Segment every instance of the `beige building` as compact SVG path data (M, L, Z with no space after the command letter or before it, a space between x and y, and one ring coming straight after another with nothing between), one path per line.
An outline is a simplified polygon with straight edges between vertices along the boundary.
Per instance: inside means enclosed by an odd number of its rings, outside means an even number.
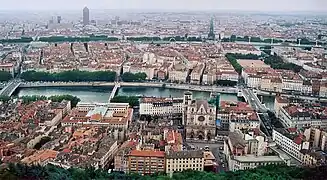
M128 160L128 170L126 170L130 173L137 173L142 175L158 173L163 172L165 172L165 152L161 151L149 150L132 150L129 155Z
M209 140L214 139L216 131L216 126L215 122L216 110L215 106L208 103L208 100L193 100L192 97L192 92L188 92L184 94L184 101L185 109L183 113L183 121L185 125L186 129L186 139L189 140Z
M322 82L320 83L320 87L319 96L322 97L327 97L327 82Z
M289 99L285 97L280 96L276 96L275 98L274 105L274 109L276 116L276 117L280 117L280 112L282 107L287 106L289 103Z
M179 152L167 152L166 155L166 173L171 176L174 172L180 172L189 169L197 171L203 171L204 169L204 155L203 151L181 151Z
M260 89L263 90L273 92L282 92L283 84L282 85L282 80L279 78L263 77L261 80L261 85Z

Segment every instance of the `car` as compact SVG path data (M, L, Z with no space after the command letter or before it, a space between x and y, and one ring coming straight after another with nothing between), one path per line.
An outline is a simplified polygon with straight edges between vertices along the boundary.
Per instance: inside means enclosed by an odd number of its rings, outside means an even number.
M205 146L204 149L204 150L209 151L209 149L210 151L209 146Z

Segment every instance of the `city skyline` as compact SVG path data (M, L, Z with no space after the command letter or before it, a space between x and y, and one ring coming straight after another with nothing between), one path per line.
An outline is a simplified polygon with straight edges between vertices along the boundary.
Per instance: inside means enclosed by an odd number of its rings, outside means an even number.
M154 3L149 0L137 0L133 1L129 0L102 0L95 2L88 0L79 0L81 1L73 0L68 1L60 0L47 2L39 0L33 0L33 3L20 0L14 0L10 1L2 2L0 10L76 10L84 8L86 6L91 9L119 9L152 10L221 10L251 11L275 11L279 12L296 11L307 11L322 12L327 10L327 2L323 0L315 0L311 1L303 0L290 0L286 2L281 0L270 1L266 0L248 0L244 1L240 0L232 0L228 1L218 0L181 0L177 1L169 0L164 1L160 0Z

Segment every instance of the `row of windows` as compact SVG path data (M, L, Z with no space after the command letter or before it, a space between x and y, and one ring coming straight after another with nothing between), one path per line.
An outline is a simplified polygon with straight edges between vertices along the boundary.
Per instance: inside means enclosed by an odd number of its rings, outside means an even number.
M185 168L171 169L169 168L168 170L167 168L168 172L172 172L173 170L173 172L178 171L183 171L187 169L191 169L197 171L201 171L204 169L200 168Z
M191 167L189 168L194 167L201 167L202 166L201 161L200 163L194 164L185 164L181 165L183 164L176 165L176 164L171 166L169 165L167 166L169 170L170 167L175 168L179 168L177 167L181 168L181 167L185 168L186 166L186 168Z

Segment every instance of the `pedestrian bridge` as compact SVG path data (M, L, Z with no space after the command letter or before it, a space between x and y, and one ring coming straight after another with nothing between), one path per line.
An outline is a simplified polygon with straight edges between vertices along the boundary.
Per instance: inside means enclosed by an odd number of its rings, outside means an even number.
M21 84L21 82L19 81L12 81L8 83L0 92L0 96L11 96L15 91Z
M115 96L121 86L122 85L118 82L115 82L115 85L109 97L108 103L109 102L110 104L110 102Z

